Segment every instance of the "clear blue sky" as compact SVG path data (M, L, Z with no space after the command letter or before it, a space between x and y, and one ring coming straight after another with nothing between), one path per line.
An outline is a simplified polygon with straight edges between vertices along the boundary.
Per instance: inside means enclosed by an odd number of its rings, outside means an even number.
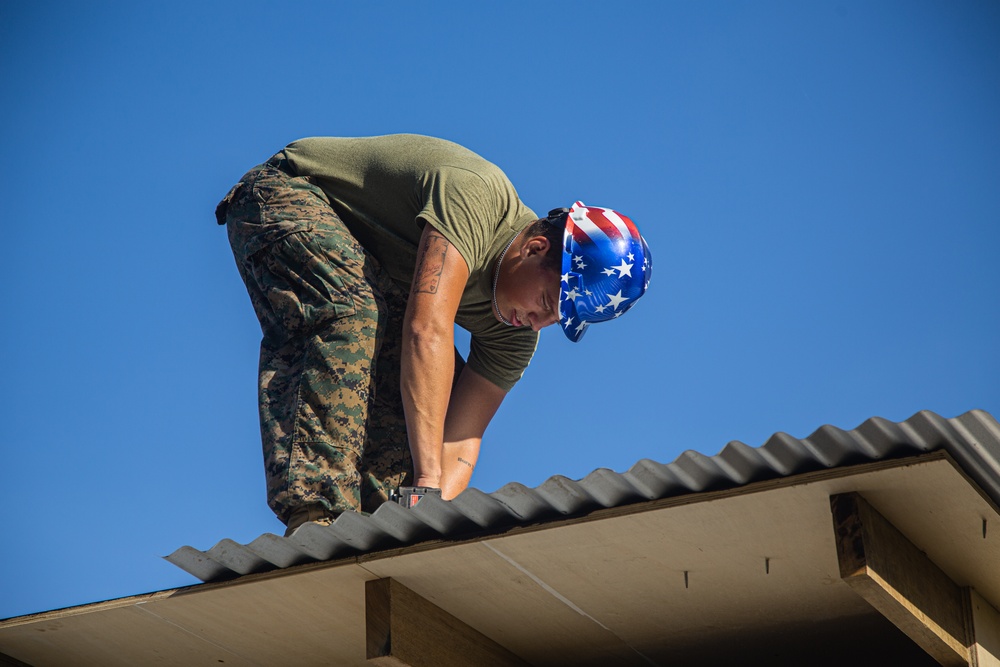
M185 544L205 550L224 537L244 543L282 528L266 506L254 391L259 329L213 207L242 173L300 136L417 132L456 140L501 166L537 213L580 200L624 211L644 230L656 260L650 293L625 318L595 328L576 346L554 328L544 333L536 359L489 429L473 485L490 492L514 480L533 487L556 473L577 479L602 466L621 473L643 457L669 463L687 448L714 455L731 439L757 446L778 430L803 438L824 423L851 429L875 414L898 422L925 408L950 417L978 407L1000 416L1000 260L1000 4L994 1L678 2L62 2L7 0L0 4L0 120L2 224L8 233L2 270L3 357L0 618L196 583L160 557Z

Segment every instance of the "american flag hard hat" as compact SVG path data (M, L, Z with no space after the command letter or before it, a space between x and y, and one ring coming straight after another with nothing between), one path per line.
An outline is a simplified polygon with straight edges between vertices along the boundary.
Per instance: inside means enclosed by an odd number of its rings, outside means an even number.
M650 281L652 258L647 244L630 218L612 209L586 206L578 200L568 212L564 234L560 299L560 324L566 336L573 342L578 342L591 324L616 318L627 312L645 292Z

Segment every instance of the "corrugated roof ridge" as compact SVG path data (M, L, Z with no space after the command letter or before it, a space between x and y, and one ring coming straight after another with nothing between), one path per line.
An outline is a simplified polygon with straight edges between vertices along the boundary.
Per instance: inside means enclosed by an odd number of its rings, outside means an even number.
M951 448L949 452L956 461L989 496L995 503L1000 504L1000 424L986 411L977 409L969 411L950 421L964 445Z
M450 502L429 496L411 510L387 502L369 517L354 513L343 513L330 527L307 523L288 539L267 533L245 546L225 538L205 553L185 545L165 558L203 581L217 581L248 574L440 538L455 539L478 531L587 513L599 509L698 492L739 487L758 481L944 448L976 483L1000 504L1000 425L988 412L975 409L948 420L930 411L920 411L901 423L874 416L848 432L832 425L821 426L803 440L778 431L757 449L738 441L729 442L715 457L690 450L681 453L670 465L643 458L622 475L601 467L578 481L556 474L534 489L515 482L488 494L472 487Z

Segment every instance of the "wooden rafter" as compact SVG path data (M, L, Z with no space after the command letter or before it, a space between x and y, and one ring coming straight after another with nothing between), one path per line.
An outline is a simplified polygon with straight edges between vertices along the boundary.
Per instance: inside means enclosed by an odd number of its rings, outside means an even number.
M367 658L371 663L387 667L457 667L463 665L474 665L486 667L526 667L526 664L505 648L391 578L384 578L366 582L366 636Z
M856 492L830 496L841 579L942 665L970 665L973 636L969 591L957 585L897 529Z

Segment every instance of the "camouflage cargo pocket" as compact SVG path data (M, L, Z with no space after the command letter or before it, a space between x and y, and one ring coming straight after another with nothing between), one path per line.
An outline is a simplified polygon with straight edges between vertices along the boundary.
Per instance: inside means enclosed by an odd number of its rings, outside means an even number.
M342 225L324 192L304 178L290 175L270 165L261 165L248 172L220 204L216 212L218 218L224 210L231 245L238 262L256 253L286 236L298 232L308 232L318 228L336 228Z
M317 246L324 234L296 233L287 236L258 252L247 261L242 268L248 283L254 287L248 290L261 323L265 337L274 340L282 340L290 336L303 335L322 327L337 318L353 315L355 311L355 302L353 294L356 290L345 276L341 267L332 264L328 252Z

